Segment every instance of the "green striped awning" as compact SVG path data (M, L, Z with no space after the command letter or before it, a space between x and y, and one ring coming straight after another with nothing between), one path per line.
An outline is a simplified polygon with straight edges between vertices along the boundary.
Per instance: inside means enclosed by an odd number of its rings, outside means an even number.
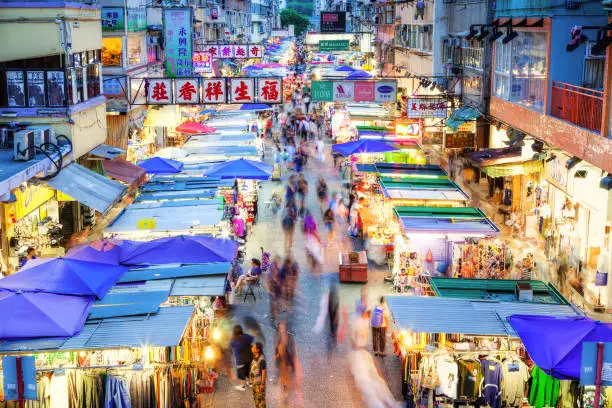
M525 162L509 164L499 165L495 165L483 167L483 171L490 177L507 177L511 176L527 174L536 173L543 171L543 162L540 160L534 160Z

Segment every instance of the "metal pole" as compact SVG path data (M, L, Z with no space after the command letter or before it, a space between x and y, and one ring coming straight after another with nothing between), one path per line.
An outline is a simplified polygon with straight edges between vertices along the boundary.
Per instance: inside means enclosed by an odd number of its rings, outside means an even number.
M17 356L16 359L17 384L19 408L24 408L24 387L22 367L21 361L21 357Z
M596 372L595 393L594 404L594 408L600 408L600 399L602 374L602 370L604 350L604 342L597 342L597 355Z

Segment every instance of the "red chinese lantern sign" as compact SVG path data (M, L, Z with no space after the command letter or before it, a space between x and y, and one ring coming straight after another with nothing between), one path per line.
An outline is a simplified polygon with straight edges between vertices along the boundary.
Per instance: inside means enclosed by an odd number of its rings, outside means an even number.
M235 104L254 103L279 104L283 102L283 79L278 77L250 78L223 77L217 78L192 78L130 78L130 86L133 91L130 103L134 105L183 104Z
M257 98L258 102L263 103L282 103L282 79L274 78L258 78L258 89Z
M255 80L252 78L229 78L230 86L230 103L253 103L255 100Z
M174 100L176 104L189 104L198 103L200 99L199 96L199 83L197 79L175 79L175 96Z
M203 80L203 84L202 103L205 104L226 103L227 97L227 92L226 81L223 77L219 79L207 79Z
M203 51L209 53L213 59L223 59L234 58L238 59L255 58L262 58L264 54L264 49L263 45L259 44L218 44L214 45L206 45L203 47Z
M148 81L147 98L147 104L173 104L172 83L172 79L152 79Z

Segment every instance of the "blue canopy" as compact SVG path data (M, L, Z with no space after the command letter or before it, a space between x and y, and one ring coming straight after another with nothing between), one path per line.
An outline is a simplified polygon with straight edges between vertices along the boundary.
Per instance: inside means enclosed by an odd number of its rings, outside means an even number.
M175 236L177 237L162 238L124 248L121 259L122 264L131 266L142 265L185 264L200 264L218 262L228 262L232 261L236 253L238 245L235 241L227 239L221 239L204 236Z
M233 160L220 163L209 168L204 174L205 176L216 177L223 179L244 179L267 180L269 179L273 171L273 167L262 162L249 160L240 158L242 159Z
M247 66L243 68L242 67L242 71L260 70L264 69L263 68L253 65L249 65L251 66Z
M5 291L0 291L0 314L2 318L0 322L0 340L6 340L45 337L66 337L75 335L82 329L94 297L69 296L45 293L29 293Z
M333 145L332 149L337 152L345 156L349 156L354 154L371 153L380 153L399 150L397 148L392 146L387 143L381 141L368 139L360 139L362 140L348 142L340 144Z
M525 346L527 351L537 366L548 374L559 379L579 379L581 374L582 342L612 342L612 324L599 322L587 317L565 317L561 318L542 316L520 315L514 315L509 317L512 326Z
M246 111L250 110L254 111L261 110L267 110L272 109L270 105L264 104L245 104L241 105L240 110Z
M160 157L154 157L140 162L137 165L145 169L147 173L152 174L161 174L178 173L183 169L184 163L173 160Z
M97 296L102 299L106 293L128 269L123 266L98 263L66 258L48 258L42 259L30 260L19 273L14 274L0 280L0 288L12 291L35 292L51 293L69 295Z
M212 114L216 113L216 111L212 109L205 109L203 110L198 114L203 115L208 114Z
M357 79L367 79L372 78L372 75L362 70L356 70L352 72L344 79L350 80Z
M345 72L351 72L356 71L355 69L349 66L341 66L337 68L336 67L336 71Z
M85 261L101 263L107 264L118 265L121 252L121 248L110 241L95 241L71 248L67 253L65 257L67 258Z

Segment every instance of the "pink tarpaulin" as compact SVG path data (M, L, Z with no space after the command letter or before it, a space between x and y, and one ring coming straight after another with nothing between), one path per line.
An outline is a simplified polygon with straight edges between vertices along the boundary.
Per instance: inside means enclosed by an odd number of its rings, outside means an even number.
M194 134L213 133L217 131L217 129L197 122L186 122L176 127L176 131L178 132Z

